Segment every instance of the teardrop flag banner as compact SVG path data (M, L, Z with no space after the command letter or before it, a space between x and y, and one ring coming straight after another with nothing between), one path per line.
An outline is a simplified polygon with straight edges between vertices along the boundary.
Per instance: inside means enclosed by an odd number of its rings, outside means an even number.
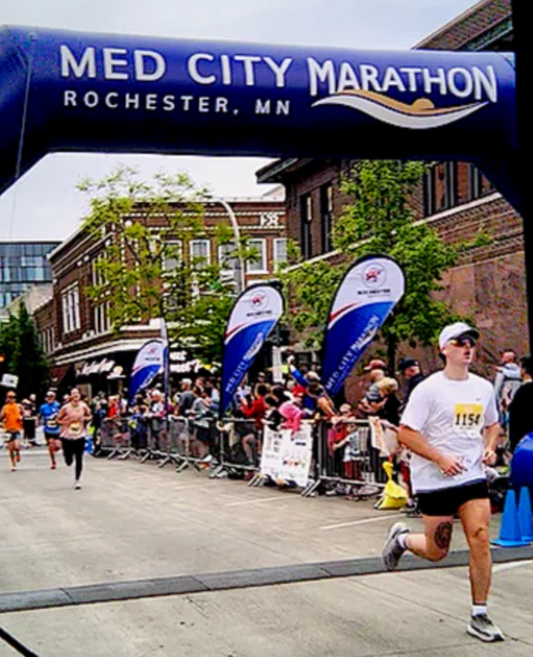
M371 255L357 260L344 276L332 303L326 328L322 364L322 381L327 392L332 396L336 395L359 359L404 293L405 287L405 278L402 269L391 257L380 255Z
M278 285L271 283L264 284L260 283L251 286L242 292L235 302L228 321L225 334L222 373L221 401L219 413L222 418L229 405L237 388L243 379L269 335L276 325L284 311L284 302Z
M159 373L163 370L168 347L162 339L154 339L145 343L139 350L132 368L129 393L130 397L130 401L134 399L135 395L148 386Z

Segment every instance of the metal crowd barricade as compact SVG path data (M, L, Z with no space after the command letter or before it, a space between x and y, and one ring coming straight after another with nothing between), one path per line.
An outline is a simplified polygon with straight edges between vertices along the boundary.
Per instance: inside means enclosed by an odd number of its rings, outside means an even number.
M166 418L164 432L161 437L160 444L161 450L163 454L162 460L158 464L159 469L170 463L179 466L185 461L184 455L185 451L182 444L187 439L189 430L189 423L187 418L183 417L170 415Z
M386 459L381 455L380 450L373 446L370 424L368 420L350 420L341 420L335 425L328 421L322 420L316 425L315 448L316 459L314 479L307 488L303 491L302 495L309 496L318 489L325 486L338 486L351 487L359 491L361 495L371 496L379 494L384 486L387 478L382 466Z
M250 475L249 484L251 486L259 470L261 438L253 420L238 418L226 418L216 425L217 431L215 437L215 448L216 454L215 459L216 463L209 476L213 478L222 477L244 478ZM253 465L250 463L244 448L244 440L249 436L256 438L254 447L251 443Z
M150 459L157 460L164 458L164 453L161 449L162 444L164 445L167 439L166 420L164 416L153 416L147 415L142 419L145 421L147 429L146 442L146 446L143 450L143 453L140 460L143 463Z
M130 428L128 422L128 418L124 417L117 417L115 418L105 418L102 423L100 430L101 441L100 446L101 450L109 453L107 457L109 461L116 456L123 460L129 457L133 451L130 441Z
M100 430L101 450L108 454L108 460L117 457L123 460L134 454L142 463L150 459L158 460L158 468L170 463L175 464L177 474L191 466L200 472L205 470L210 478L226 477L247 479L249 487L260 485L265 481L260 469L262 434L252 420L240 418L225 418L221 423L214 418L203 418L201 423L192 418L175 416L167 418L144 416L125 418L105 419ZM313 444L311 467L308 486L302 488L301 496L308 497L315 493L339 487L356 491L359 498L380 494L388 477L382 467L386 458L374 444L369 420L342 419L336 425L323 419L312 424ZM252 456L253 464L243 448L248 435L253 437L247 441L257 449ZM343 432L342 426L350 424ZM204 455L206 445L209 452Z

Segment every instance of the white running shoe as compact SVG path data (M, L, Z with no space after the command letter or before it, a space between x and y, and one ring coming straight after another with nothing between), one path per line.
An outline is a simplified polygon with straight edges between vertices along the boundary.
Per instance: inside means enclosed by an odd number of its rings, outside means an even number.
M468 625L467 626L467 633L485 642L491 642L504 641L505 638L502 632L489 618L486 614L479 614L481 615L472 616Z
M405 523L397 522L391 527L382 549L382 558L385 568L390 571L395 570L397 567L401 557L407 548L400 545L398 540L401 535L406 534L410 531Z

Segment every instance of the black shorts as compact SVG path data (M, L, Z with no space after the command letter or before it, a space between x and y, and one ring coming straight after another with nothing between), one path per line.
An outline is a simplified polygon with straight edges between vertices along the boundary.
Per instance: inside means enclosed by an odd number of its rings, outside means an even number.
M20 432L7 432L5 433L5 437L4 439L6 443L10 443L14 441L19 440L20 434Z
M60 434L58 433L50 433L45 431L44 434L45 439L47 444L48 444L50 440L55 440L60 441Z
M458 486L429 492L421 492L417 494L417 501L418 509L422 515L431 516L455 516L460 508L464 503L474 499L482 499L489 498L487 481L478 481L477 481Z

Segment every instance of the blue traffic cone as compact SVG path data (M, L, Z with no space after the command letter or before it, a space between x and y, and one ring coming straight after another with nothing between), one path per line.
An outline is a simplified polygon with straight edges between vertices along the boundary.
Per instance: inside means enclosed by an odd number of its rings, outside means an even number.
M509 489L507 492L500 530L500 534L498 539L491 542L495 545L503 547L515 547L527 545L529 541L523 541L520 532L516 499L516 495L514 489Z
M533 514L532 510L530 492L528 487L522 487L520 493L520 497L518 509L518 519L520 532L522 541L533 542Z

